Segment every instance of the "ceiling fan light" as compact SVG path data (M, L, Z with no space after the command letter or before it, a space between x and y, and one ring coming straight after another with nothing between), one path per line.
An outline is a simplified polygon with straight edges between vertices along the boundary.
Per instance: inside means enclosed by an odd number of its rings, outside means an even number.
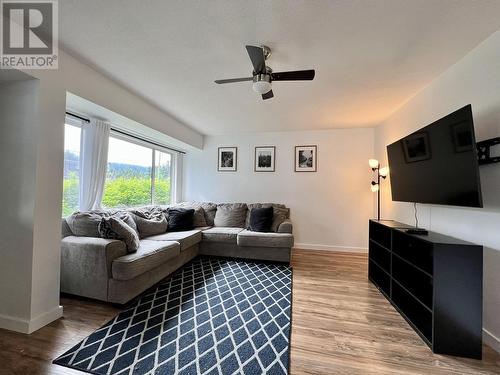
M270 91L272 87L270 82L263 80L259 80L261 81L255 81L253 84L253 90L258 93L260 94L264 94L269 92Z

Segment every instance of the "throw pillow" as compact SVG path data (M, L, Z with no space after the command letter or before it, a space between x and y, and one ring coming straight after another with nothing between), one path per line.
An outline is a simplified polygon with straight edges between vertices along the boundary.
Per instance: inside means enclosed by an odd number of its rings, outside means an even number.
M271 231L273 232L277 232L278 230L279 225L288 219L289 215L289 209L287 208L283 208L273 207L273 221L271 227Z
M207 222L206 222L204 209L202 207L198 206L199 207L193 207L194 211L193 220L193 227L205 227L207 226Z
M214 220L215 226L220 227L230 227L245 228L245 224L247 211L247 206L244 204L237 203L235 204L222 204L218 205Z
M182 231L189 230L193 229L193 225L194 219L195 209L173 208L168 209L168 231Z
M204 214L207 226L214 226L214 220L216 213L217 209L217 205L213 203L205 202L199 202L200 206L204 210Z
M267 207L265 208L253 208L250 213L250 230L257 232L269 232L271 228L273 221L273 207Z
M100 233L103 238L111 239L115 239L123 241L126 245L128 253L134 252L138 249L140 245L140 241L137 232L123 221L123 220L115 216L109 217L103 217L100 222L98 227Z
M111 217L114 217L122 220L138 234L138 229L136 224L132 216L129 212L122 211L118 211L111 214Z
M193 222L193 227L207 227L207 222L205 218L205 212L202 206L195 202L181 202L183 203L176 204L169 207L163 207L162 210L166 217L168 222L170 221L169 214L169 210L172 209L182 208L183 209L194 209Z
M167 219L159 208L153 208L146 210L135 210L131 211L134 220L137 226L138 232L140 237L142 238L159 234L167 232L168 224Z
M289 210L285 205L276 203L249 203L248 205L247 203L248 209L248 210L245 227L249 227L250 221L250 213L253 208L259 208L272 207L275 209L274 212L275 215L277 211L282 212L286 215L287 219Z

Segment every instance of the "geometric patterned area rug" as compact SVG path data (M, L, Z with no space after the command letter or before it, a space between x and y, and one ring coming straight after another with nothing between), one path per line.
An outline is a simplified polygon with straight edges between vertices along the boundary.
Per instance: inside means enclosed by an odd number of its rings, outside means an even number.
M288 374L291 319L292 267L281 264L202 257L198 257L144 293L116 317L78 344L56 359L53 363L94 374L211 374L242 374L246 375L267 374Z

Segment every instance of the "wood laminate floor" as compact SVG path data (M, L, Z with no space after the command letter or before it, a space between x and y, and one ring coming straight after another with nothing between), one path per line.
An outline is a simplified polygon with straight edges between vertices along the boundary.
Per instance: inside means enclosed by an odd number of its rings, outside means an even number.
M500 355L487 346L483 347L483 360L479 361L438 355L434 355L389 303L367 279L367 256L362 254L302 250L293 250L293 298L291 368L291 375L300 374L500 374ZM0 330L0 375L59 374L83 374L77 371L51 364L52 360L87 336L119 312L118 307L97 302L72 298L62 298L61 302L64 307L64 317L30 335L26 335Z

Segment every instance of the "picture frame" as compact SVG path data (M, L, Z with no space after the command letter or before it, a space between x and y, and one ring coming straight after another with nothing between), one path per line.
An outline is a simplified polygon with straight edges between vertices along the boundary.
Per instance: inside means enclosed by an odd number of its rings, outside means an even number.
M218 147L218 172L233 172L237 171L237 147Z
M303 145L301 146L295 146L295 172L317 172L317 145Z
M254 167L254 172L275 172L275 156L276 146L255 146Z
M410 163L423 161L431 159L431 151L430 147L429 136L427 132L419 132L406 137L401 141L403 149L405 159L406 163Z
M451 125L453 143L454 145L454 149L455 153L470 152L473 148L473 135L470 126L468 122L462 122Z

